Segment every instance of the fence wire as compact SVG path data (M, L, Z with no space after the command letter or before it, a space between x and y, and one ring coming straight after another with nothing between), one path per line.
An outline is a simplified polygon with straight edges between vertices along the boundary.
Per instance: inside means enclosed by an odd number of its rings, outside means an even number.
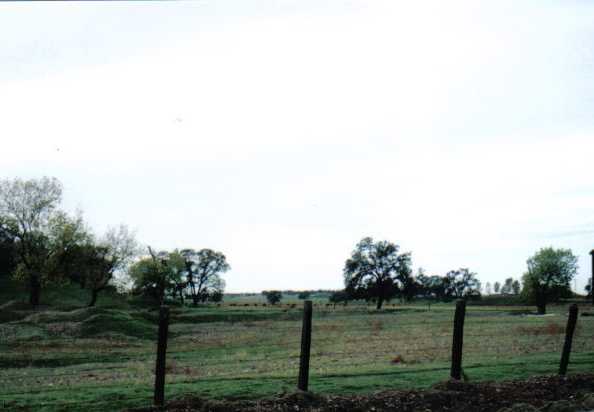
M155 369L156 342L119 336L106 336L94 339L38 336L23 340L10 333L17 328L3 327L0 342L0 410L105 410L105 403L97 403L98 399L111 402L119 408L151 404ZM397 310L384 313L315 307L313 315L310 368L310 391L344 379L346 391L357 386L357 381L386 379L385 388L393 387L394 382L409 381L414 385L413 374L427 374L433 381L449 377L452 344L453 310ZM189 391L209 393L210 386L228 382L249 386L261 381L272 381L279 385L295 386L299 370L301 333L300 309L294 309L297 315L288 318L195 324L180 322L173 315L170 320L166 372L167 393ZM507 368L522 376L556 373L565 337L566 313L560 312L548 317L521 316L499 311L476 310L468 308L464 328L463 366L470 379L497 376L493 371ZM574 335L569 372L576 367L579 371L592 370L594 366L594 318L580 317ZM74 399L68 394L74 389L80 394ZM135 388L122 394L121 387ZM245 387L242 394L251 390Z

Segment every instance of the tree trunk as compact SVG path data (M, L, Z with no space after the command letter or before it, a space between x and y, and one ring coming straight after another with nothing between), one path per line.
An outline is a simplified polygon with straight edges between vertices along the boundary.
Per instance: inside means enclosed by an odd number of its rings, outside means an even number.
M383 300L385 300L381 297L378 297L377 303L376 310L378 310L378 311L382 309Z
M35 275L30 277L30 289L31 287L30 294L29 303L34 307L39 307L40 305L41 280L38 275Z
M157 306L158 307L162 306L164 302L164 292L160 291L157 291L155 294L155 299Z
M546 313L547 297L546 288L544 291L540 290L536 292L536 299L537 311L539 315L545 315Z
M97 298L100 291L99 289L93 289L92 292L92 298L88 306L89 307L94 307L96 304Z

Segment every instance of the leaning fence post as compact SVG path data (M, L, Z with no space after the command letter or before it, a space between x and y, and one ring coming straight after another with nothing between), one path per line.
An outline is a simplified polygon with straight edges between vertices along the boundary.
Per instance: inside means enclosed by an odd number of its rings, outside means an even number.
M157 350L155 383L154 396L154 405L164 405L164 400L165 372L166 366L166 357L167 341L169 318L169 308L166 306L161 306L159 314L159 322L158 341Z
M466 304L466 300L458 300L456 303L456 308L454 320L454 325L452 351L451 377L457 380L461 380L463 338L463 332Z
M311 343L312 321L312 301L309 300L304 302L304 308L303 321L301 345L300 365L298 383L298 389L304 391L308 391L308 383L309 367Z
M565 340L562 355L558 375L565 375L567 370L571 349L573 335L577 321L578 307L575 303L569 307L569 315L566 328Z

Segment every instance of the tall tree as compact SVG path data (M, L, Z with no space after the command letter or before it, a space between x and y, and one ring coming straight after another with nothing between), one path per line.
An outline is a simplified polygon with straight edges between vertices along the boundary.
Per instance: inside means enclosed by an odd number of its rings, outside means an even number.
M15 244L13 236L8 233L10 232L0 229L0 277L7 277L12 275L16 267L15 254Z
M417 278L419 283L421 292L426 299L434 299L437 301L442 301L446 299L445 292L444 278L437 275L427 276L421 273Z
M129 230L127 226L122 224L118 228L110 227L102 238L96 241L90 235L84 244L80 244L66 249L62 255L61 263L63 272L67 273L69 278L91 293L90 307L95 306L99 293L108 287L116 271L124 269L139 252L138 244L135 238L135 233Z
M306 300L310 298L311 292L307 291L302 291L298 293L298 299L302 300Z
M279 291L273 290L275 291L264 291L263 290L262 295L266 297L268 303L272 305L276 305L281 302L281 301L283 297L282 293Z
M138 255L139 251L139 245L135 238L135 232L130 230L126 225L122 224L117 227L110 227L102 238L100 238L95 249L97 259L103 263L97 266L101 269L97 271L95 276L89 278L87 284L87 288L91 292L92 296L89 306L95 306L98 294L107 288L114 275L118 270L122 270L129 265L134 257Z
M505 285L501 286L501 293L505 295L507 294L511 294L513 291L513 278L510 277L506 279L504 284Z
M165 292L169 296L179 299L182 306L184 305L187 282L187 276L185 271L187 267L185 258L184 258L177 249L168 254L167 267L167 273L168 285Z
M520 294L521 286L518 280L514 280L511 286L512 288L513 294L517 296L518 295Z
M177 251L171 253L163 251L156 253L148 246L150 257L142 259L137 262L129 269L129 273L134 282L135 288L138 292L148 295L154 299L156 306L162 305L166 296L176 297L179 292L183 304L183 290L185 287L184 273L185 269L185 261Z
M410 252L398 254L399 246L387 241L380 241L375 243L371 237L364 237L357 245L351 256L345 263L343 272L346 290L352 298L364 298L368 300L375 300L377 310L381 310L383 303L395 297L399 290L399 278L407 278L411 272L411 256Z
M578 258L574 255L570 249L556 249L550 247L542 249L527 260L527 270L522 276L523 286L522 293L523 297L532 303L536 304L537 308L539 314L546 314L546 306L549 301L560 298L571 296L570 282L577 272L578 266Z
M476 273L472 272L466 268L459 268L461 269L449 271L444 278L445 290L446 295L453 299L459 299L476 297L480 297L480 288L481 286L479 281L476 277Z
M398 283L401 295L401 296L405 301L409 302L413 300L415 295L420 288L418 281L420 276L424 276L423 269L419 268L416 276L413 276L412 270L410 265L409 265L402 269L397 276Z
M329 298L328 298L330 303L334 304L335 308L337 304L342 303L346 306L348 302L349 298L348 293L344 290L338 290L340 291L335 291L330 294Z
M219 276L223 273L227 272L230 268L223 253L207 249L203 249L196 251L193 249L185 249L180 251L186 262L187 288L195 306L200 302L204 302L212 295L216 293L223 293L225 286L225 281Z
M40 306L41 286L57 274L59 256L68 246L79 241L79 234L82 227L82 218L70 218L63 212L57 209L62 197L62 187L58 180L54 178L43 177L24 181L18 178L0 181L0 227L5 236L11 237L14 242L15 259L17 264L15 273L27 281L30 290L29 303L34 306Z
M150 258L142 258L131 266L129 270L129 274L133 281L134 287L133 289L134 293L142 294L150 297L154 300L157 307L163 304L165 290L162 271L159 270L161 265L157 261Z

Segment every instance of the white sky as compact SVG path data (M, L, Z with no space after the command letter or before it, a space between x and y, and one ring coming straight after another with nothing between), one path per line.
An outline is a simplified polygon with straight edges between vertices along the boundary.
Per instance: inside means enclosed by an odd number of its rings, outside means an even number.
M224 252L233 269L224 276L229 292L275 289L341 289L343 264L362 237L391 241L412 252L414 267L439 276L464 266L477 273L482 284L522 277L527 259L542 247L570 248L581 259L577 287L581 293L591 273L590 250L594 249L594 3L587 1L522 1L206 0L182 2L128 2L0 3L0 178L55 176L64 184L64 208L73 212L78 206L97 235L120 222L138 230L138 240L157 249L210 248Z

